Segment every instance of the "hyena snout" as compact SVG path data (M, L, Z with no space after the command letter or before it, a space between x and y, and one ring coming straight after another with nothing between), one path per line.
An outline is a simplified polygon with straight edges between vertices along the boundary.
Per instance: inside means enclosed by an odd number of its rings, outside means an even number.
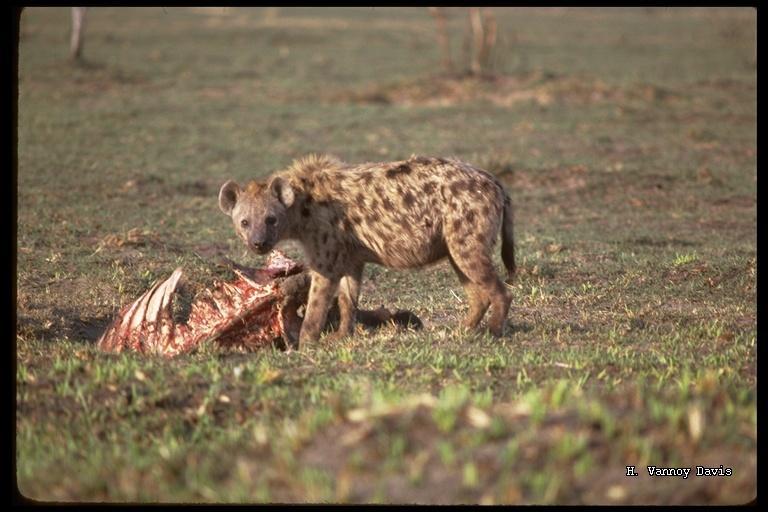
M257 218L244 225L243 234L245 244L252 250L259 254L265 254L272 250L280 239L277 227L278 221L276 216L269 214L262 218Z
M266 233L259 235L252 235L248 237L246 244L250 249L257 253L262 255L267 253L273 249L275 241Z
M262 241L254 240L250 244L254 251L255 250L258 254L263 254L269 251L272 248L265 241L261 240Z

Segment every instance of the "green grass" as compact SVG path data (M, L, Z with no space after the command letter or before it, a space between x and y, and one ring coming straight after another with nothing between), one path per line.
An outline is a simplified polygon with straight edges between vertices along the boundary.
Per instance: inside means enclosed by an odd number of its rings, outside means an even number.
M19 53L17 347L16 371L17 483L25 497L52 501L455 503L742 503L756 495L756 136L755 11L747 9L495 9L500 29L495 82L441 75L432 19L425 8L283 9L90 8L83 65L67 63L68 9L34 8L23 11ZM259 177L310 151L334 153L350 162L404 158L413 153L458 157L488 168L508 184L514 201L519 271L506 336L499 340L454 329L467 306L459 283L446 263L415 272L368 266L363 287L363 307L410 308L425 322L419 333L386 329L334 343L324 340L289 354L268 350L246 355L203 350L171 361L97 352L94 342L118 308L182 265L195 292L223 275L214 258L220 254L253 266L261 261L245 253L215 199L221 182ZM650 479L644 466L720 466L734 468L732 478ZM456 12L450 22L455 59L459 58L465 20ZM626 465L636 465L640 477L625 478Z

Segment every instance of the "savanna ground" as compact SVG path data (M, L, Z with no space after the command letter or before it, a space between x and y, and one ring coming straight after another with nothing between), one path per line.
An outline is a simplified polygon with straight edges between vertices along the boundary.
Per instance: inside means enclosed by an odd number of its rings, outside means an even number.
M496 9L500 36L492 80L441 75L433 21L426 9L284 9L94 8L88 14L83 65L67 63L68 9L35 7L22 13L19 58L16 421L17 485L27 498L62 501L556 503L740 503L756 494L756 92L755 11L683 9L564 10ZM519 268L506 337L498 340L454 330L465 308L462 289L446 262L415 273L368 267L361 305L413 309L425 323L421 333L389 328L334 343L323 341L290 353L268 350L245 355L204 350L175 360L98 353L94 342L117 309L178 266L185 267L192 292L228 274L213 262L222 255L255 267L261 260L244 252L215 199L222 181L262 176L311 151L333 153L351 162L394 160L418 154L460 157L495 172L509 185L515 207ZM649 478L646 465L731 467L731 477ZM454 59L459 60L466 17L452 17ZM640 476L624 477L626 465L635 465Z

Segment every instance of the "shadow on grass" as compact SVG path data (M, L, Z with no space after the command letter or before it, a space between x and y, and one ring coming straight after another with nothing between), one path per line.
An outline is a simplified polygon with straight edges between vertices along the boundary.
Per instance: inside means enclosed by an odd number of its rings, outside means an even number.
M526 333L531 331L534 329L534 325L526 322L522 322L516 323L508 322L506 326L506 331L505 331L507 335L513 335L519 333Z
M18 316L18 327L17 332L28 338L52 341L63 338L82 343L95 343L104 331L112 319L112 315L106 315L94 317L84 316L78 316L74 309L55 308L50 315L51 319L42 322L38 319L23 315Z

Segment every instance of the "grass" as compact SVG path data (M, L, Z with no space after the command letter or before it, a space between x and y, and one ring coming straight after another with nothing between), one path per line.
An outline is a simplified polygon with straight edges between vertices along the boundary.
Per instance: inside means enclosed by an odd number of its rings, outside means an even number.
M16 419L17 485L24 496L42 501L644 504L743 503L756 495L756 136L755 11L747 9L496 9L500 35L494 81L440 75L433 22L425 8L288 9L90 8L82 66L67 63L68 9L31 7L22 13L19 59ZM416 153L459 157L489 169L509 185L515 207L519 271L506 336L499 340L454 329L466 306L461 287L445 262L414 273L368 266L363 287L363 307L410 308L426 325L421 333L385 329L333 343L323 339L296 352L221 353L208 349L170 361L97 352L94 343L118 308L182 265L195 292L223 274L213 262L221 254L253 266L260 261L245 254L215 202L222 182L262 176L311 151L334 153L349 161L394 160ZM733 468L733 476L652 479L644 466L721 466ZM450 22L456 59L465 22L457 13ZM637 466L638 477L625 477L627 464Z

